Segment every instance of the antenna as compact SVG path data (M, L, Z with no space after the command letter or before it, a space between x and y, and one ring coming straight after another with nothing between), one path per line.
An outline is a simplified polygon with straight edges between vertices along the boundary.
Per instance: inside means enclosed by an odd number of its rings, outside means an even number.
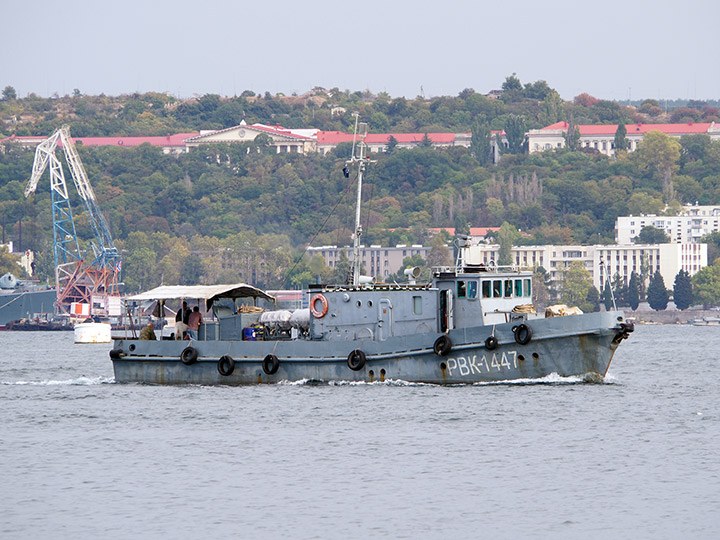
M368 131L368 123L359 123L359 113L356 112L352 114L355 118L355 126L353 140L353 145L351 158L347 161L344 171L348 169L348 166L357 164L358 168L356 212L355 227L353 247L353 279L352 284L356 286L360 284L360 239L362 235L362 228L360 220L363 172L365 171L366 164L376 162L370 160L366 155L364 141ZM356 143L359 135L360 136L356 155ZM349 170L345 175L349 177Z

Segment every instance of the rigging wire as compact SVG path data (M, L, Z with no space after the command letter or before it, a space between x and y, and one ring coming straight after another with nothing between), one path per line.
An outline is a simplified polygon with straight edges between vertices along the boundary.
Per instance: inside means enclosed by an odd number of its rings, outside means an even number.
M356 173L340 196L337 202L330 212L328 212L327 216L301 254L297 258L293 265L283 278L280 289L284 289L290 276L307 252L308 248L312 245L319 234L323 231L325 226L329 220L335 213L338 207L343 201L345 197L357 180L358 176Z

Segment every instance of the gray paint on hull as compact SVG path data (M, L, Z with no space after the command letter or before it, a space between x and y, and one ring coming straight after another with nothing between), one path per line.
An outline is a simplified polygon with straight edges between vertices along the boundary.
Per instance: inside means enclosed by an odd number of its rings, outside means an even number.
M525 346L515 342L512 323L494 326L494 333L500 346L492 351L485 350L484 341L493 332L493 328L484 326L454 330L448 334L453 343L453 350L444 358L432 352L432 346L439 333L391 338L385 341L328 342L307 340L250 342L246 341L217 341L191 342L200 354L197 363L189 366L183 364L178 357L190 341L165 341L161 342L128 340L118 341L115 347L123 356L113 359L116 381L161 384L235 385L309 380L332 381L378 381L384 379L443 384L469 383L541 378L553 373L563 376L605 375L617 345L614 341L619 311L527 321L533 331L533 339ZM357 347L365 352L368 359L363 369L354 372L346 364L347 355ZM236 362L233 375L221 376L217 370L217 359L228 353ZM261 365L266 354L275 354L280 360L280 369L273 375L264 374Z

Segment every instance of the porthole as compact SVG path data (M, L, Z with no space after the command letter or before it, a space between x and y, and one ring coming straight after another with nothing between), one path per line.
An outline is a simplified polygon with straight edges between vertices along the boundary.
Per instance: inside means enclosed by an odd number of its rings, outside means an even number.
M362 305L361 300L360 302L359 299L356 303L356 305L359 309Z
M522 355L518 355L518 357L517 357L519 361L523 362L525 361L525 357Z
M535 361L539 360L539 355L536 353L532 353L532 357Z
M368 307L372 307L373 303L370 299L367 303Z

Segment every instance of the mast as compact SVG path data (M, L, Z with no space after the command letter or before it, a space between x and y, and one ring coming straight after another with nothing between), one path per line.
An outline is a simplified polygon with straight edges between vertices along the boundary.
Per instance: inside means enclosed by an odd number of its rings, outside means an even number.
M364 140L368 131L368 127L367 123L359 123L359 113L353 113L355 120L355 125L351 158L346 163L346 167L357 164L358 170L355 226L353 248L353 262L352 260L353 274L352 285L360 285L360 239L362 235L362 228L360 220L361 216L361 200L363 175L367 163L373 162L366 156ZM358 134L360 137L356 153L356 145Z

